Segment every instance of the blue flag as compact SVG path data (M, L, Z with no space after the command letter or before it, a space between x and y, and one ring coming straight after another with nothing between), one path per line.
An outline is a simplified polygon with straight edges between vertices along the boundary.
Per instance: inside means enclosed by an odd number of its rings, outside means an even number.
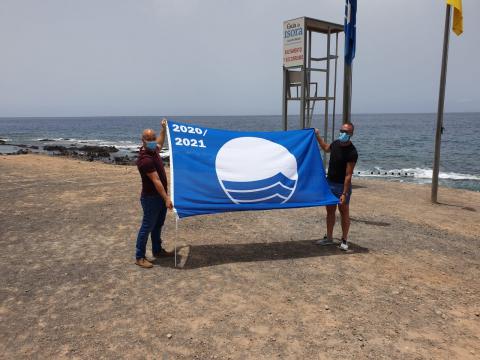
M347 64L351 64L355 56L356 44L356 20L357 4L357 0L346 0L344 29L345 35L345 61Z
M168 135L170 151L171 195L175 211L180 218L197 215L236 211L279 209L331 205L338 203L338 199L331 192L327 183L320 153L313 129L279 132L247 132L227 131L168 121Z

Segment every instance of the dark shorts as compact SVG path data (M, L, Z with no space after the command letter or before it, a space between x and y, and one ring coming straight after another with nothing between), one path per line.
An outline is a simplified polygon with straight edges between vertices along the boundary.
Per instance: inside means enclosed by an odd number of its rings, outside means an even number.
M331 192L338 198L342 195L344 188L344 184L342 183L338 183L332 182L327 179ZM346 199L344 204L349 204L351 195L352 193L352 188L350 185L350 188L346 195Z

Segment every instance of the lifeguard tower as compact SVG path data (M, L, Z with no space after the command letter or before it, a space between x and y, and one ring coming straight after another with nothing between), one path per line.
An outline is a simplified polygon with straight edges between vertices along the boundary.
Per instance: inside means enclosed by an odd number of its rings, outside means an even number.
M285 21L283 25L283 80L282 113L284 131L288 129L288 107L289 101L300 101L300 108L299 125L301 129L311 127L313 116L317 102L324 106L324 126L323 137L327 139L330 105L333 105L332 128L332 139L334 135L335 123L337 75L338 47L338 34L344 31L344 26L342 25L306 17L302 17L291 20ZM316 49L321 55L317 57L312 56L312 34L314 34L314 40L324 48L323 54ZM333 84L333 93L331 89L331 80L332 60L334 69ZM333 41L335 51L331 51Z

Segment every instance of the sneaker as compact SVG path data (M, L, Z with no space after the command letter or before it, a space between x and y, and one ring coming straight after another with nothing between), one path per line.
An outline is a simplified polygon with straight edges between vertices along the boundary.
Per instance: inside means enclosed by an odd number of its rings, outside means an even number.
M143 268L152 268L153 266L153 264L146 259L144 258L139 258L141 259L136 259L135 264Z
M340 245L340 249L344 251L347 251L349 247L348 248L348 244L346 240L344 239L342 239L342 241Z
M323 239L321 240L317 240L315 243L318 245L324 246L327 245L332 245L334 244L333 239L328 239L326 235L325 235Z
M152 254L155 258L170 257L174 257L175 255L175 253L173 252L167 252L166 250L162 249L161 249L159 253L152 253Z

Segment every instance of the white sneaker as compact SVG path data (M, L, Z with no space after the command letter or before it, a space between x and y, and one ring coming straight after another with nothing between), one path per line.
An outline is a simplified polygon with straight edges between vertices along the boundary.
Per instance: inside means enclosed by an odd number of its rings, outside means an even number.
M348 244L346 240L342 239L342 241L340 245L340 249L344 251L347 251L349 247L348 248Z

